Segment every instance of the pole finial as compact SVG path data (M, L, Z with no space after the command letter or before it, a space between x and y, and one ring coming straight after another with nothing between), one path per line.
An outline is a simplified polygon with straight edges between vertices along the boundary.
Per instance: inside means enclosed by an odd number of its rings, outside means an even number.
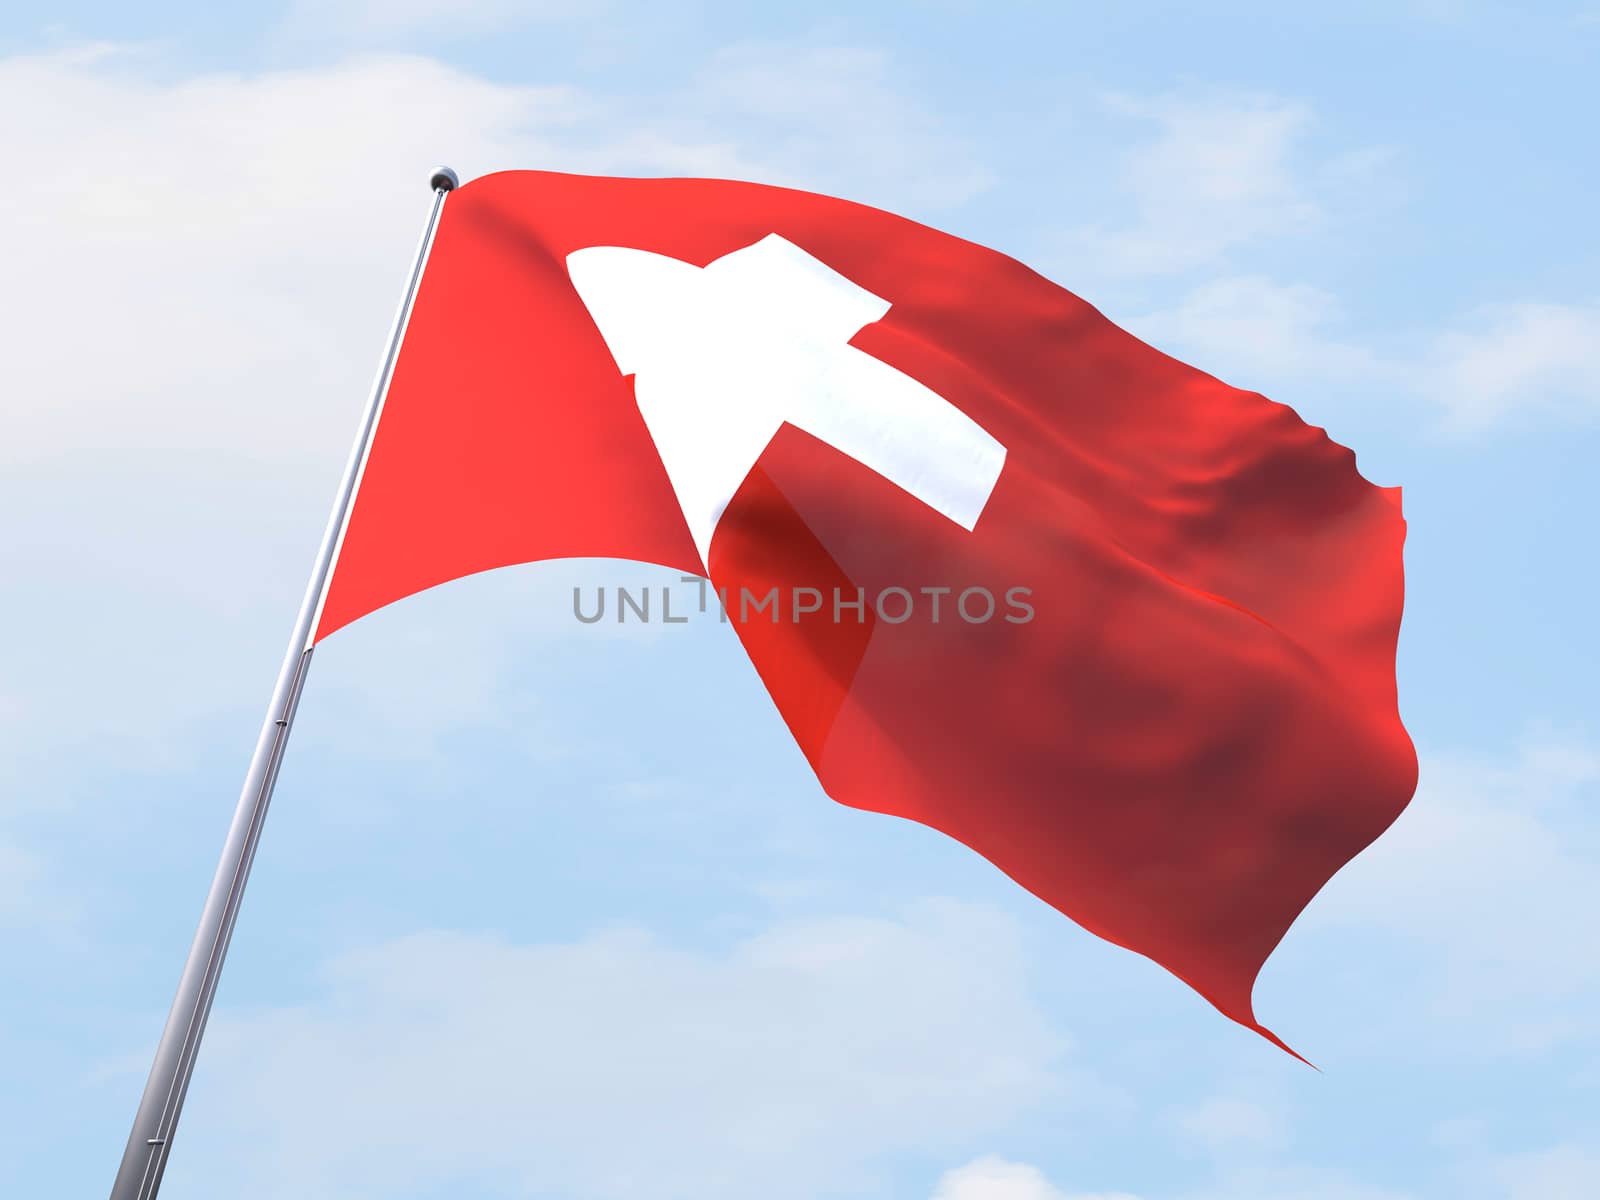
M433 172L430 179L430 185L433 190L447 192L455 190L459 185L460 181L456 172L447 166L439 166Z

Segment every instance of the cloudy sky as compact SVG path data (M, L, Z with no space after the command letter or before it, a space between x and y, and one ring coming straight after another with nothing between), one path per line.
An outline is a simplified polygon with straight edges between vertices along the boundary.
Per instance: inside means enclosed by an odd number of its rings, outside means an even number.
M639 4L628 0L297 0L270 6L13 0L0 18L0 369L0 918L0 1193L91 1196L108 1190L364 393L426 209L430 167L738 176L801 186L882 205L1023 258L1164 350L1293 406L1355 449L1370 480L1406 486L1408 605L1400 656L1402 710L1424 760L1419 797L1392 832L1328 886L1270 962L1256 996L1261 1017L1324 1068L1317 1074L1237 1027L1147 961L1094 940L963 849L918 826L836 807L823 796L726 627L578 625L570 588L677 578L626 564L544 564L477 577L405 602L339 633L320 650L162 1195L173 1200L435 1200L1575 1200L1600 1194L1600 750L1594 517L1600 509L1600 265L1593 216L1600 9L1580 2L1212 3Z

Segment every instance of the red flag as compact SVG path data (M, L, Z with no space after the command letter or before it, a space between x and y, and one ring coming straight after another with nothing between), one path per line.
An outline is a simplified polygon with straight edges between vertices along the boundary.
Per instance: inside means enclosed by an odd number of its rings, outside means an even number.
M1368 484L1348 451L1284 406L1230 387L1139 342L1075 296L1001 254L875 209L797 191L726 181L609 179L517 171L483 177L452 195L443 213L316 627L317 639L392 601L449 579L508 564L560 557L636 558L707 576L727 598L735 629L826 792L845 804L915 819L960 840L1091 932L1157 960L1235 1020L1257 1030L1250 992L1262 963L1315 892L1401 813L1416 784L1416 757L1397 713L1394 657L1403 596L1400 491Z

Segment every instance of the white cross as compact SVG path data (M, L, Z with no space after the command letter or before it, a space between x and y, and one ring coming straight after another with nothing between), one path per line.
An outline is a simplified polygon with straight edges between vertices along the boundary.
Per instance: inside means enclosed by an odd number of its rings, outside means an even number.
M636 375L635 395L704 562L717 522L772 437L786 421L857 460L969 531L973 529L1002 471L1007 449L960 410L921 383L847 343L862 327L882 318L892 306L774 233L702 268L653 252L610 246L585 247L567 256L568 271L622 373Z

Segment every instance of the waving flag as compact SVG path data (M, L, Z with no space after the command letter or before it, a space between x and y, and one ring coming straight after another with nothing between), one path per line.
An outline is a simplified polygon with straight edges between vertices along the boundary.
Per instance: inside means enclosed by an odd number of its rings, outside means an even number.
M1228 386L1137 341L1080 299L1005 256L878 210L802 192L724 181L610 179L518 171L484 177L456 192L443 212L338 547L312 640L419 589L502 565L561 557L624 557L704 575L729 601L738 635L827 794L848 805L915 819L960 840L1089 931L1157 960L1235 1020L1258 1030L1250 993L1263 962L1316 891L1399 815L1416 785L1415 755L1397 714L1394 657L1403 593L1400 493L1364 481L1351 454L1283 406Z

